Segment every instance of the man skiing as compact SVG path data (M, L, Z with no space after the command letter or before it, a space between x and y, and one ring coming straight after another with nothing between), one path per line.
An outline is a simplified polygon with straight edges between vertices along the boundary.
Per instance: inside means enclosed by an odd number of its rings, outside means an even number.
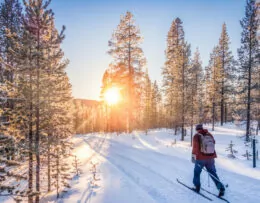
M215 150L215 142L214 137L207 131L209 130L203 129L203 124L197 124L196 129L197 133L194 135L193 140L192 157L192 161L194 164L195 162L193 183L195 187L194 189L196 192L200 192L201 183L200 182L200 175L204 165L216 186L219 191L219 197L224 196L225 191L225 187L224 186L220 181L218 176L217 175L215 165L215 160L214 160L217 156Z

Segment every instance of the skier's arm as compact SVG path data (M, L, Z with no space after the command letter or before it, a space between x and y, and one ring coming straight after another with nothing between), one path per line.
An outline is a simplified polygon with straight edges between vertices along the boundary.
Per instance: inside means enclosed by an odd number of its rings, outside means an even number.
M199 148L199 142L198 137L196 134L193 138L193 145L192 152L192 156L195 156L195 160L197 156L198 158Z

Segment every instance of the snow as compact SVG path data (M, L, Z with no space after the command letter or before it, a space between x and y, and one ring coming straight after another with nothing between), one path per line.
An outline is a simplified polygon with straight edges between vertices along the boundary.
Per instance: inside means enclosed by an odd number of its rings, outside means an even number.
M98 134L78 135L73 138L75 146L74 152L81 161L81 168L82 172L79 177L75 177L71 182L72 188L67 192L62 194L60 199L56 200L55 193L49 194L42 198L41 202L76 203L84 202L99 203L154 203L152 202L166 203L179 202L186 203L199 202L201 203L209 201L202 197L188 190L176 182L176 177L192 187L193 169L194 165L190 162L191 158L190 136L186 136L184 141L180 141L180 137L174 135L173 131L165 129L150 131L147 136L145 133L137 131L130 135L126 134L122 134L118 136L115 134ZM247 160L243 155L246 150L252 151L250 146L245 146L243 136L245 132L234 125L229 124L222 127L216 127L213 133L216 140L216 149L218 156L216 160L216 165L218 174L223 183L228 184L225 197L231 202L243 202L252 203L259 202L260 196L260 162L257 160L257 167L252 169L252 160ZM218 193L215 187L204 170L201 176L202 186L213 192ZM235 145L233 149L237 150L236 159L231 159L227 157L228 153L226 149L231 140ZM216 202L224 202L215 197L205 193ZM256 148L260 149L258 143ZM8 203L13 201L3 201ZM210 130L210 126L206 126Z

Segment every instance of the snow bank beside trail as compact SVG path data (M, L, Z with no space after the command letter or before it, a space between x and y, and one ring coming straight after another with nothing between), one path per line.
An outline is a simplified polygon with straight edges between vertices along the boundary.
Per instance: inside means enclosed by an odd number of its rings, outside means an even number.
M233 124L228 123L223 127L216 126L215 131L211 131L211 125L205 125L214 136L216 140L216 150L219 157L215 160L223 169L254 178L259 179L259 171L260 165L259 160L256 169L252 169L252 156L248 161L244 155L245 155L247 151L252 154L252 149L250 144L247 146L245 145L243 136L246 132L244 130L237 127ZM119 142L125 145L130 146L138 150L142 150L147 149L169 155L177 156L182 158L186 160L190 160L191 156L190 130L187 131L187 135L184 141L180 141L180 135L174 135L174 130L163 129L161 130L153 130L149 131L147 136L144 132L136 131L131 135L125 134L121 134L118 136L115 134L109 134L109 139ZM235 159L231 159L227 157L229 153L227 149L231 141L234 145L234 150L238 152L234 154L236 158ZM260 146L260 142L257 144L257 149L259 152ZM259 140L259 137L255 137Z

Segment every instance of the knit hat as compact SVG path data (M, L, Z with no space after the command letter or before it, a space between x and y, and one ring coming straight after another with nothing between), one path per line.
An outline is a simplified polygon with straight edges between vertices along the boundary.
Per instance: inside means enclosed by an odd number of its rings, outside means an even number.
M203 125L201 124L197 124L196 126L196 130L200 130L203 129Z

